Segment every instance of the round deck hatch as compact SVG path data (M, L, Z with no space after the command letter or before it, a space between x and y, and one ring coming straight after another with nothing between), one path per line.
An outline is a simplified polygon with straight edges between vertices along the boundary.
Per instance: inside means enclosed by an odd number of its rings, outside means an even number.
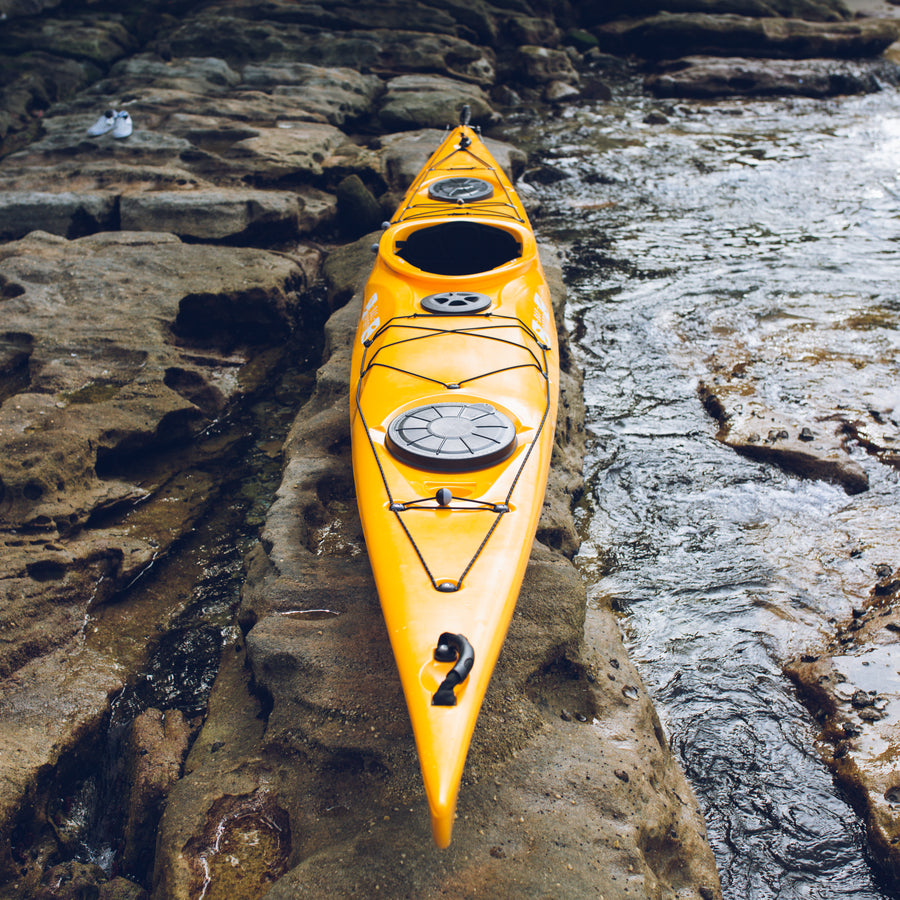
M415 467L444 472L472 470L486 468L503 460L512 454L516 446L515 426L508 417L488 403L436 403L422 406L406 411L392 420L388 427L386 444L390 452L400 460Z
M445 291L427 296L421 299L421 304L424 309L431 313L447 315L459 315L479 313L489 308L492 302L490 297L482 293L461 291Z
M493 195L493 187L491 183L479 178L469 177L452 177L439 180L429 186L429 195L431 199L449 202L460 203L474 202L484 200Z

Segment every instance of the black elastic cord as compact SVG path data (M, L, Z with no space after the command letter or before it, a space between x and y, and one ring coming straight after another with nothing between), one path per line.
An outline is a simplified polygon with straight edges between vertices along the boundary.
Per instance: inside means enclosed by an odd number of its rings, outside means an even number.
M530 354L535 362L519 364L468 378L458 384L517 368L536 367L545 382L545 406L533 440L529 444L518 467L504 501L499 504L486 501L466 501L484 504L484 511L494 512L496 517L456 583L456 591L461 588L464 580L484 549L509 507L512 495L546 423L550 407L550 382L547 367L547 348L532 330L516 317L502 317L513 323L528 335L541 350L540 362L531 349L513 341L479 333L482 327L459 329L429 328L427 334L392 342L377 349L367 364L368 349L375 339L391 328L420 327L401 324L402 320L417 316L393 318L379 328L364 348L356 394L356 406L385 488L389 504L435 590L439 587L411 533L401 517L401 512L436 508L417 505L424 502L433 501L434 497L408 501L394 501L387 478L362 410L361 400L363 385L369 372L376 367L383 367L440 384L444 383L430 377L374 361L381 350L404 342L451 333L462 333L470 336L500 341L514 346ZM490 325L483 329L507 328L511 325ZM457 507L443 507L455 510L466 509ZM467 511L481 511L470 507Z

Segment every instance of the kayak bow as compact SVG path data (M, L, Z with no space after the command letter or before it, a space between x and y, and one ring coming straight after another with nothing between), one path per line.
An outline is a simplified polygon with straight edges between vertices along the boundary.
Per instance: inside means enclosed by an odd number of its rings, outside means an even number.
M474 727L512 616L541 512L551 457L558 393L558 349L551 299L528 218L514 188L464 115L460 126L450 132L422 169L381 237L374 268L364 290L363 305L354 346L350 388L353 471L366 544L412 724L437 846L449 846L459 786Z

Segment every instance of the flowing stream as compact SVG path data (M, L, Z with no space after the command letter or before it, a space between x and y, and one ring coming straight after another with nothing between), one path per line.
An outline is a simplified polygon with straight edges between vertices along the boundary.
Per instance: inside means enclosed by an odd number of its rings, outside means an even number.
M632 82L609 101L566 106L535 133L533 122L512 122L508 137L529 149L534 166L521 189L539 202L538 235L563 247L571 329L584 371L589 433L581 560L592 603L611 602L621 613L621 628L704 811L727 900L892 897L869 862L862 825L815 751L816 724L781 671L785 660L821 642L866 599L879 563L891 562L900 497L900 474L855 447L850 451L869 476L870 490L852 497L837 485L800 478L743 457L715 439L718 425L704 410L696 390L717 359L745 359L757 368L755 388L771 407L804 410L814 422L855 403L900 412L900 97L894 90L851 98L660 103L644 97Z

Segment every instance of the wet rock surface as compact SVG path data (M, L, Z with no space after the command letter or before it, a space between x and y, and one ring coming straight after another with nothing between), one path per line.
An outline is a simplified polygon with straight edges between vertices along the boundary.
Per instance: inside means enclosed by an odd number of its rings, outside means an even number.
M763 60L757 59L686 56L669 65L663 64L646 79L648 90L658 97L707 98L738 96L785 96L828 97L841 94L871 93L882 89L882 84L896 84L898 71L893 63L861 64L856 62L819 59L799 60Z
M578 22L572 8L551 16L541 4L236 2L123 5L112 14L84 5L4 0L0 129L4 162L0 178L0 533L4 598L0 626L0 876L2 896L205 897L407 895L716 897L719 884L699 813L608 610L585 629L583 587L570 560L579 545L571 511L581 494L582 413L578 372L568 368L547 504L517 613L473 743L453 848L443 856L431 850L415 754L356 517L350 472L346 399L349 350L371 238L331 252L361 208L387 213L435 144L434 135L466 101L485 127L512 108L608 93L603 55L593 52L591 76L564 34ZM222 662L202 730L173 709L145 711L132 728L128 767L133 788L117 870L80 861L92 800L89 780L71 797L59 785L95 755L114 700L138 679L154 643L172 624L185 600L162 591L158 609L134 609L127 592L185 540L219 498L222 461L237 441L216 429L243 400L263 390L288 339L319 325L323 304L333 311L314 392L284 443L282 483L252 554L235 622L221 626ZM888 459L893 452L890 415L862 410L846 424ZM106 108L129 111L135 130L125 138L86 131ZM488 144L512 173L524 168L524 156L506 144ZM839 21L842 8L813 3L816 21ZM564 293L551 259L558 308ZM124 641L142 623L141 639Z
M839 58L873 57L881 54L899 35L897 24L882 19L863 19L851 22L809 22L802 19L758 18L726 14L678 13L661 15L635 20L624 20L597 28L601 48L609 52L633 52L649 59L674 59L682 56L699 55L792 58L834 57Z
M893 884L898 870L900 837L900 776L897 769L900 750L900 678L896 663L900 640L900 583L896 576L896 560L880 565L881 576L871 590L867 606L854 608L852 618L840 628L832 641L822 648L792 660L785 668L821 726L819 749L866 823L867 835L877 861Z
M889 385L891 361L862 360L854 354L852 344L845 340L858 328L867 330L878 325L869 318L850 314L832 340L820 333L815 352L801 329L788 322L770 331L750 352L728 359L720 355L710 360L708 372L701 379L697 390L706 408L720 424L717 438L746 456L772 463L800 475L838 483L851 495L868 489L866 472L850 453L851 444L862 448L885 465L897 467L896 443L900 440L896 399ZM785 383L804 388L782 390L780 398L772 388L776 372ZM864 365L867 375L848 378Z
M873 92L898 81L896 64L876 59L900 38L896 9L875 3L859 2L846 6L842 3L710 3L703 0L688 0L662 5L653 2L631 5L625 10L612 3L586 10L587 20L596 22L594 30L599 49L615 53L631 52L650 62L646 86L656 96L695 98L742 96L805 96L818 97Z

